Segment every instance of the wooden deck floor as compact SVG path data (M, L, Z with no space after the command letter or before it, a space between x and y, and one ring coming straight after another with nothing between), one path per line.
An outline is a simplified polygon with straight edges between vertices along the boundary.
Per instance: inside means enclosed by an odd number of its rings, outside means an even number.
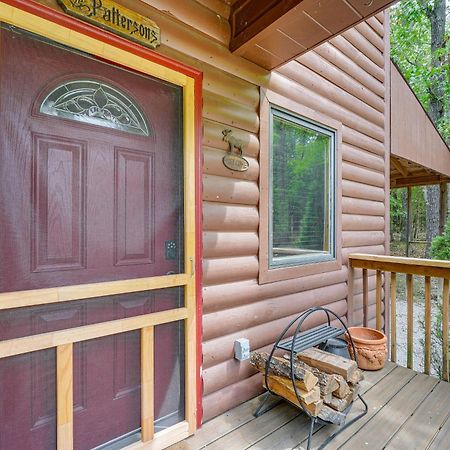
M369 407L368 414L355 423L334 439L325 449L347 449L358 450L365 449L446 450L450 450L450 384L396 365L388 362L383 370L376 372L365 372L365 379L362 383L362 392ZM296 449L305 448L309 424L306 416L288 403L283 402L258 418L253 418L253 413L261 401L260 397L243 404L208 422L192 437L169 448L173 450L216 449L224 450L261 449L273 450ZM315 429L312 448L317 449L321 442L335 430L334 426L329 425ZM362 404L358 401L353 407L349 415L348 420L362 410Z

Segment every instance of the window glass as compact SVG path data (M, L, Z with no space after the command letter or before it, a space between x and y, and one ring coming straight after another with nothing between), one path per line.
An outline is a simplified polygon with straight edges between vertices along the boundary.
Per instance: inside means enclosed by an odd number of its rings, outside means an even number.
M271 137L272 143L270 163L271 190L270 195L269 253L269 268L288 266L331 260L335 258L334 216L335 192L335 172L334 168L335 138L335 131L305 120L279 110L271 108Z

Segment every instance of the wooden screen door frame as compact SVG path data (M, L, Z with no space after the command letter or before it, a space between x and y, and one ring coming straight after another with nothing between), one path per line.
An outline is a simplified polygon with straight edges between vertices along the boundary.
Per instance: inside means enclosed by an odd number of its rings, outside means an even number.
M10 24L73 48L91 54L100 58L171 83L183 88L184 220L184 273L159 277L75 286L8 293L0 293L0 310L93 297L100 292L104 295L127 292L184 286L185 292L185 306L179 316L185 320L185 421L154 435L153 441L142 443L142 447L159 448L170 442L176 442L193 433L201 423L202 416L201 395L201 258L201 136L202 72L170 59L134 43L30 0L1 0L0 5L0 21ZM47 345L46 349L54 346L62 359L66 350L70 353L72 344L66 339L67 332L58 333L59 344ZM8 341L0 342L0 358L17 352L17 346ZM35 350L34 346L24 342L20 353ZM147 318L148 325L152 322L152 318ZM140 448L135 443L132 448Z

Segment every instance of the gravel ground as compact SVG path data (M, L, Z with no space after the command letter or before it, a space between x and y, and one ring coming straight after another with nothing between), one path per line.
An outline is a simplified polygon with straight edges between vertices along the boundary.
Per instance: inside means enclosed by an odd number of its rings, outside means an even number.
M424 354L423 350L424 334L424 327L423 322L425 315L425 310L423 302L414 302L414 335L413 358L413 366L415 371L423 372L424 368ZM406 367L407 361L407 302L403 300L397 300L397 363ZM437 306L433 301L432 308L432 328L435 323L438 310ZM438 375L436 370L432 367L431 371L433 375Z

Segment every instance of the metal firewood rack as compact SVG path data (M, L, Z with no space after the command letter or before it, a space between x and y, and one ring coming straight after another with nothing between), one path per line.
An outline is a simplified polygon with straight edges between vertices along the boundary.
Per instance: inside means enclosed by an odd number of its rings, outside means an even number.
M307 410L303 408L295 381L294 368L294 361L296 354L308 348L326 344L327 340L341 335L347 332L353 351L353 358L357 363L357 355L352 337L348 332L348 328L339 316L329 309L322 307L314 307L309 309L291 321L281 333L273 346L266 364L264 378L267 391L264 399L254 414L256 418L276 405L274 404L265 408L267 402L271 396L279 396L270 389L268 383L269 369L276 349L291 352L290 365L290 376L293 388L298 401L298 405L294 405L308 415L310 419L310 426L307 444L307 450L310 450L315 423L325 425L332 423L314 416ZM364 404L364 411L345 424L341 425L337 431L332 434L320 445L319 450L323 449L327 444L339 434L358 420L367 414L368 406L361 395L362 394L358 394L358 398ZM305 331L300 331L305 320L311 315L320 311L325 314L327 318L327 324ZM341 328L331 326L331 317L337 319L343 327ZM296 323L294 334L289 338L285 339L286 334ZM353 402L343 413L347 415L352 406Z

